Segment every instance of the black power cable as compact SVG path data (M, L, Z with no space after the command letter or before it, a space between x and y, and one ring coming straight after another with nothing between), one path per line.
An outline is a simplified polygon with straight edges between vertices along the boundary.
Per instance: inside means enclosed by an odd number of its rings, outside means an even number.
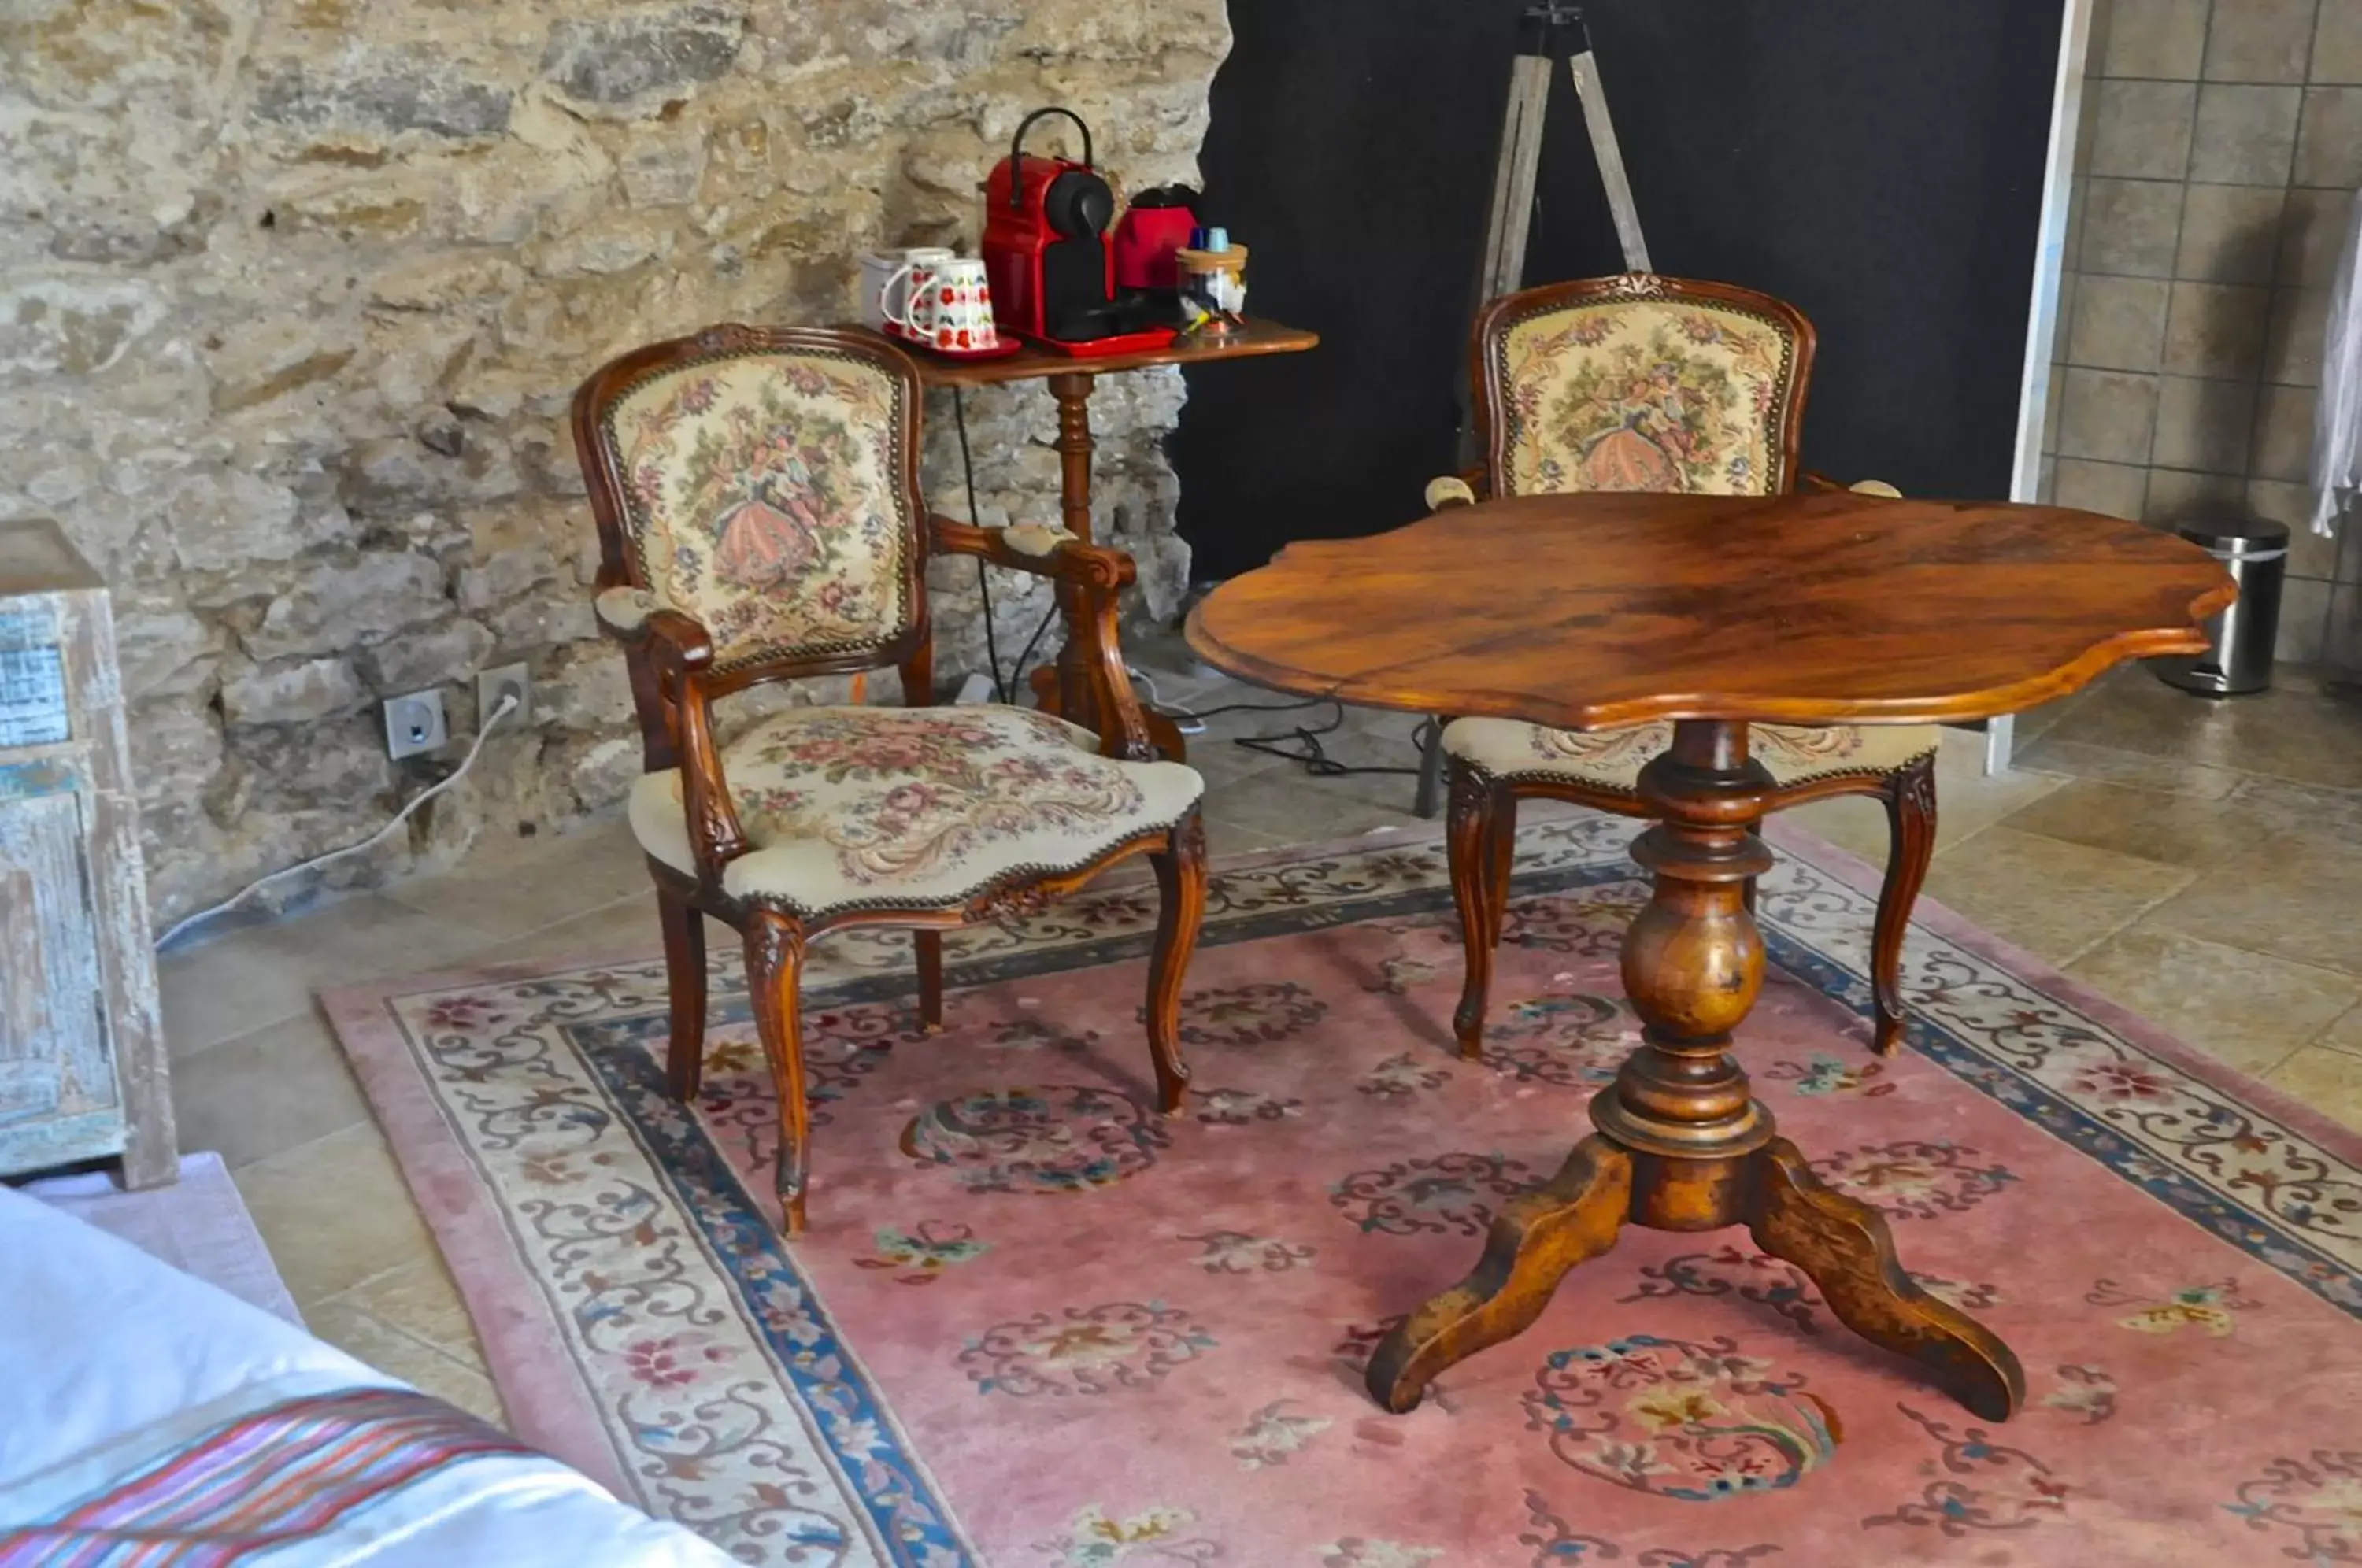
M1003 675L998 652L986 562L980 558L977 559L977 570L993 692L997 700L1005 705L1012 701L1010 681ZM969 439L965 421L962 388L953 387L956 435L963 467L965 488L970 524L981 526Z
M1249 750L1301 764L1310 777L1324 778L1371 775L1416 775L1421 770L1416 766L1357 765L1342 763L1329 755L1319 737L1335 734L1345 723L1345 706L1335 699L1319 699L1311 702L1278 705L1235 704L1206 711L1207 714L1232 711L1276 711L1327 703L1334 713L1319 726L1298 725L1290 731L1234 738L1233 744ZM1428 721L1423 721L1414 732L1415 737L1425 730ZM1298 743L1300 749L1289 749L1289 742Z

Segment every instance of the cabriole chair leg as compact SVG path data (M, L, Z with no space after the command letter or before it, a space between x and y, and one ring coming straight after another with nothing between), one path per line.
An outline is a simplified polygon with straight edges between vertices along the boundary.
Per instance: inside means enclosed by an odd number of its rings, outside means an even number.
M1889 859L1876 912L1871 957L1871 975L1875 1012L1874 1049L1881 1055L1893 1055L1899 1047L1904 1015L1899 971L1910 915L1932 859L1937 826L1935 757L1930 754L1889 777L1882 793L1892 832Z
M687 894L657 881L657 898L666 960L669 1013L669 1035L667 1053L668 1089L676 1099L685 1104L696 1101L701 1083L703 1037L706 1015L707 986L704 920Z
M918 990L919 1019L922 1029L929 1032L940 1032L944 1024L943 934L939 930L920 929L913 932Z
M1207 895L1206 844L1202 817L1195 809L1171 830L1166 847L1150 856L1160 890L1159 922L1148 979L1146 1026L1163 1112L1175 1115L1182 1109L1191 1072L1180 1055L1178 1019L1182 986L1199 933Z
M757 1032L772 1070L779 1108L779 1143L775 1169L775 1186L782 1210L783 1232L790 1237L806 1230L810 1115L800 1032L800 981L806 940L800 927L789 917L767 909L754 913L745 932L745 967Z
M1495 834L1495 812L1505 807L1515 813L1506 790L1497 790L1475 769L1455 756L1447 761L1448 801L1446 838L1450 879L1462 938L1464 958L1463 988L1452 1022L1461 1055L1467 1060L1480 1060L1492 966L1507 890ZM1505 885L1496 889L1496 877Z

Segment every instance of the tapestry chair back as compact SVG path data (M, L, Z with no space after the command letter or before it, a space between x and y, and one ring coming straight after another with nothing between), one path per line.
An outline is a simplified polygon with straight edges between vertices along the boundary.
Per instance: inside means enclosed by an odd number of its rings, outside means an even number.
M1797 439L1815 341L1810 325L1794 308L1771 296L1725 284L1631 274L1537 288L1495 301L1480 320L1474 348L1490 493L1496 496L1602 491L1770 496L1795 488Z
M925 638L923 513L916 480L917 379L898 355L869 352L828 332L728 326L621 361L591 386L577 409L577 439L589 438L607 483L591 485L605 558L602 580L647 591L656 607L684 611L712 635L714 676L740 680L876 668L905 659Z

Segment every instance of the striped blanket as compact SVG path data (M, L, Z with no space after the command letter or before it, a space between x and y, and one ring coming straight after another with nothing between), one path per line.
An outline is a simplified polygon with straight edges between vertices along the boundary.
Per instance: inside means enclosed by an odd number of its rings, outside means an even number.
M324 1568L327 1565L561 1564L568 1568L710 1568L729 1560L690 1532L620 1504L590 1479L458 1409L391 1380L281 1320L233 1298L72 1218L0 1186L0 1568Z
M320 1538L354 1514L462 1458L481 1454L530 1454L531 1450L453 1408L406 1388L359 1388L292 1397L217 1423L211 1430L53 1515L0 1533L0 1568L145 1568L151 1564L212 1568Z

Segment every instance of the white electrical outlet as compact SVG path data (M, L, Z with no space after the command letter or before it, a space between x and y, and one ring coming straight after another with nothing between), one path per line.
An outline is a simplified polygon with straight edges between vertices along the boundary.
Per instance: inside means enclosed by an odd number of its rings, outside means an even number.
M513 695L517 705L501 723L504 730L513 732L527 725L533 718L533 690L529 667L522 661L482 672L477 676L479 733L489 723L503 696Z
M382 706L389 756L397 760L439 749L447 744L448 735L442 692L435 688L385 700Z

